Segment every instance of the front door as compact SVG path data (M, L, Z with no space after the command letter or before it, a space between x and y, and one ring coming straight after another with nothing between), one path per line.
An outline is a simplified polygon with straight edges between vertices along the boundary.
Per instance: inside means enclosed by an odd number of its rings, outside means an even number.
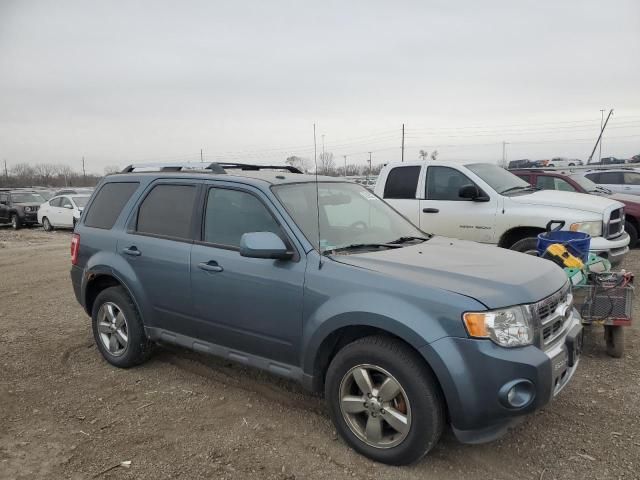
M69 227L73 226L73 205L69 197L65 196L61 198L61 204L59 208L57 208L58 212L56 216L57 221L59 226Z
M244 353L292 365L298 364L301 332L303 289L306 258L297 254L290 260L275 260L242 257L239 252L240 239L243 233L269 231L280 236L290 248L295 250L291 234L284 225L282 217L269 206L269 200L258 190L219 186L208 188L205 200L201 241L194 244L191 256L191 285L194 305L199 319L206 328L208 341L238 351L239 360Z
M440 166L429 166L426 173L425 192L424 199L420 201L420 227L422 231L459 239L470 240L487 243L495 243L495 219L498 203L498 198L485 193L470 179L460 171L450 167ZM459 197L460 188L469 185L474 185L489 201L474 201Z

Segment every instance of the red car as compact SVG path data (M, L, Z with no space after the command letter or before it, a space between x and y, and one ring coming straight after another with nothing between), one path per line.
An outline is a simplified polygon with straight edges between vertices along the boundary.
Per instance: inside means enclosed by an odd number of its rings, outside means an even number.
M609 190L598 185L583 176L569 172L555 171L545 171L540 169L530 170L523 170L510 170L510 172L518 176L532 185L541 189L549 189L591 194L603 196L619 201L625 204L625 230L630 236L629 248L633 248L637 244L640 227L640 196L613 193Z

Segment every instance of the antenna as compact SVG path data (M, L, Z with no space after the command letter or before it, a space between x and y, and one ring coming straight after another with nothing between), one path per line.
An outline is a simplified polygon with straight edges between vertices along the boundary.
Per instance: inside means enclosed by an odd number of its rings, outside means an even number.
M317 153L316 128L315 122L313 125L314 143L314 152L315 174L316 197L317 215L318 237L318 250L320 255L318 268L321 269L322 265L322 261L321 240L320 228L319 195L318 172Z

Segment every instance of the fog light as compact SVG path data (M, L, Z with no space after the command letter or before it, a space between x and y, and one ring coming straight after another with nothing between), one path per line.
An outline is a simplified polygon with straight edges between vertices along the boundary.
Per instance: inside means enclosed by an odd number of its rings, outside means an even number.
M524 408L532 402L535 396L535 391L533 383L531 381L524 379L518 379L503 385L499 392L499 398L501 403L506 407L510 409L517 409Z

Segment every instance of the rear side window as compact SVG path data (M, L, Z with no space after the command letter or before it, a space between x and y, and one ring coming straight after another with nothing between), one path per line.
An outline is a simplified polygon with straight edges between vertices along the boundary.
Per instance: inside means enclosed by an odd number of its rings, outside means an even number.
M139 182L112 182L106 184L100 189L91 205L90 209L85 216L84 224L87 226L104 229L111 229L121 212L124 206L139 186Z
M385 186L384 193L384 198L397 199L415 199L421 166L407 166L405 167L396 167L390 170Z
M621 172L599 172L599 181L596 183L605 184L623 184L623 176Z
M190 239L192 215L196 196L196 185L173 185L163 184L155 186L142 202L139 208L136 231L140 233L180 239Z

